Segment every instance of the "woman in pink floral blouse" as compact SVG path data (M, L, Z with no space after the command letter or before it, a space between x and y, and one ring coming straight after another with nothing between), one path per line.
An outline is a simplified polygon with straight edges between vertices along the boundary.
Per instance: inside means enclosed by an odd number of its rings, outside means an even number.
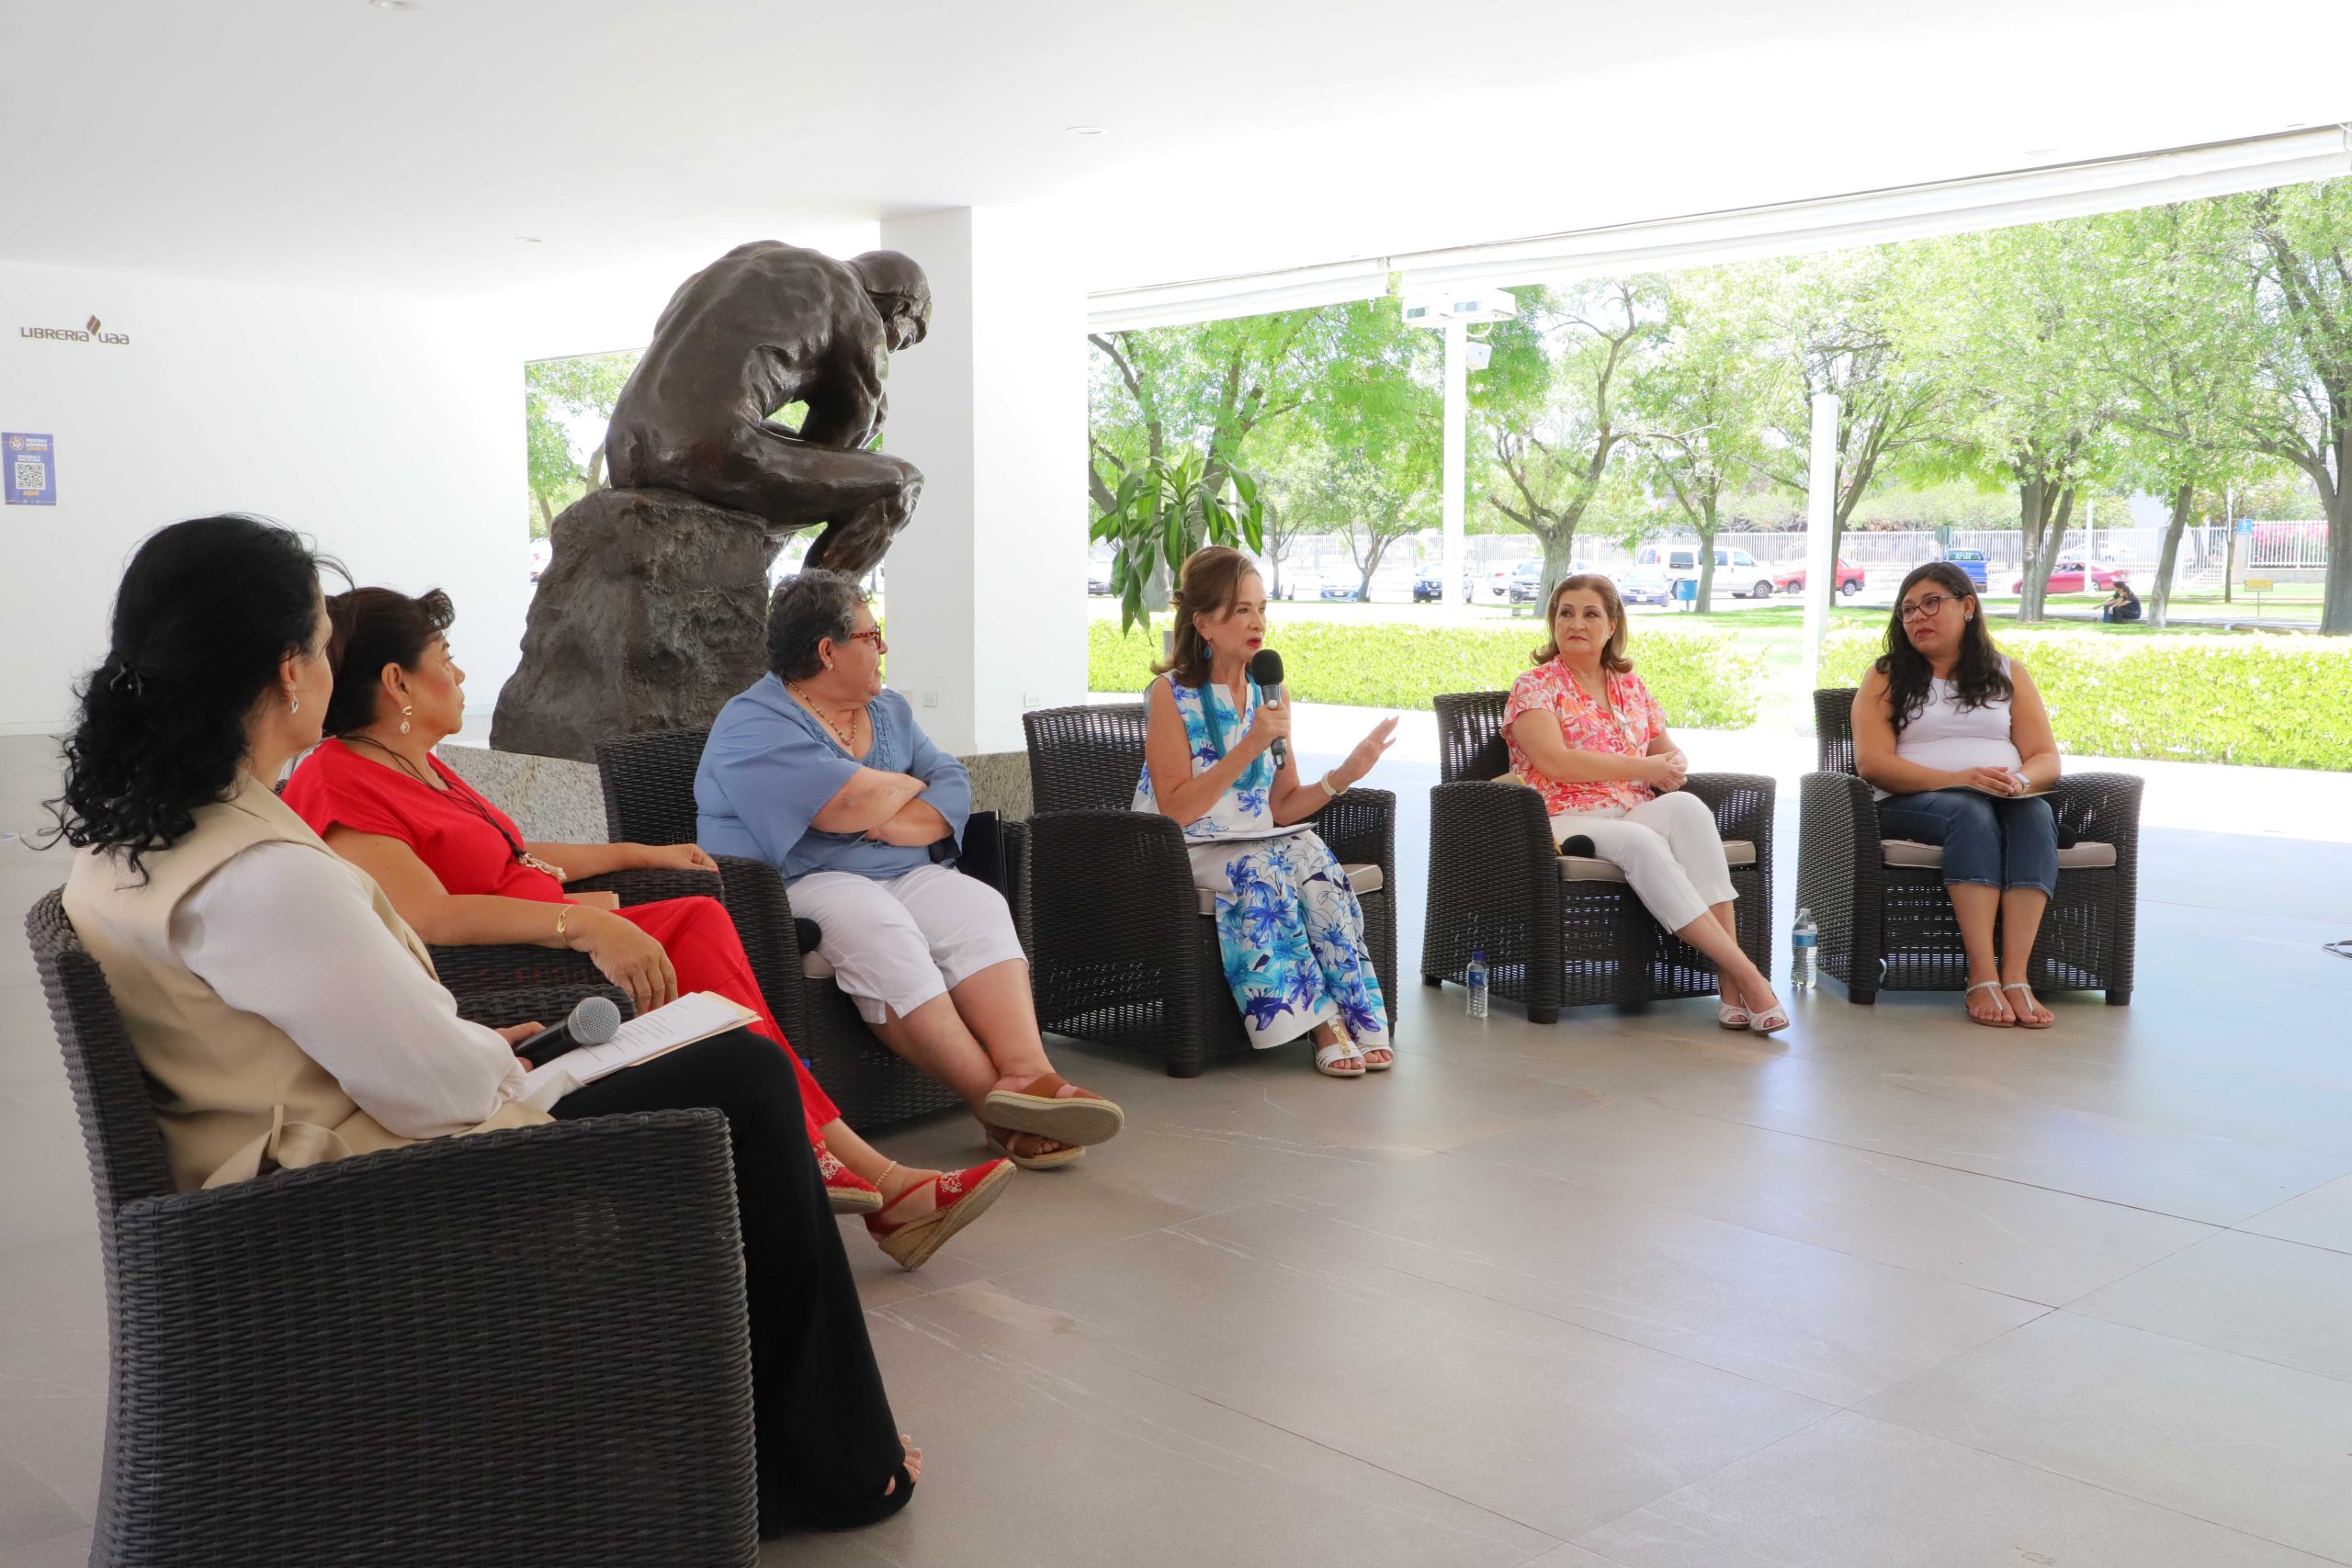
M1628 884L1659 922L1715 963L1721 978L1719 1020L1724 1027L1768 1033L1788 1025L1788 1016L1767 979L1737 944L1733 908L1736 894L1713 813L1699 797L1680 792L1688 764L1667 731L1663 714L1625 653L1628 628L1622 603L1609 578L1579 573L1557 583L1547 604L1548 639L1535 653L1537 666L1517 678L1505 708L1504 726L1513 772L1544 798L1555 841L1577 835L1591 840L1595 853L1622 866Z

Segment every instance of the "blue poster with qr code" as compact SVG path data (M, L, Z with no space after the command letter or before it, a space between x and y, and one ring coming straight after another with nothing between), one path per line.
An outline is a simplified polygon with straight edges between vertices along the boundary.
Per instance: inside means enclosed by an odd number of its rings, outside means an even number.
M0 477L5 477L6 503L17 505L51 505L55 504L56 480L52 436L48 434L0 433Z

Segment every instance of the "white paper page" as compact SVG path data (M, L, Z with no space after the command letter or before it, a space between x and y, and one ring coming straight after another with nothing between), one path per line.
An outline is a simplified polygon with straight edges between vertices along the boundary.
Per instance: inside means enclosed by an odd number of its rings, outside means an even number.
M729 998L706 991L687 994L671 1003L628 1021L604 1044L576 1048L526 1073L519 1100L543 1111L576 1089L650 1056L751 1021L757 1016Z

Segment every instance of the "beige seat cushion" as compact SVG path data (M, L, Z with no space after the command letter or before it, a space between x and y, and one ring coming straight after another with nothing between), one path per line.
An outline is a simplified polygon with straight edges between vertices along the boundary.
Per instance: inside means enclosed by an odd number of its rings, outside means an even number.
M1940 868L1943 858L1943 846L1900 839L1882 840L1884 863L1890 866L1928 869ZM2113 868L2117 863L2117 852L2112 843L2084 841L2058 851L2058 865L2061 870Z
M1572 882L1625 882L1624 873L1615 862L1600 858L1570 855L1557 857L1562 880ZM1727 840L1723 841L1727 863L1733 867L1755 865L1758 857L1755 844L1751 840Z
M1379 890L1384 885L1383 874L1379 865L1369 863L1342 865L1351 886L1359 896ZM1216 889L1202 887L1196 889L1198 897L1198 912L1204 917L1215 917Z

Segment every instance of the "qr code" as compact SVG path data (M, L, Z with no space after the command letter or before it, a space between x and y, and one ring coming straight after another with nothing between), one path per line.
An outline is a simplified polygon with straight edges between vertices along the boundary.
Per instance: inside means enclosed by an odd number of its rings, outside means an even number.
M12 487L20 492L38 493L47 489L46 465L36 459L18 457L14 460Z

